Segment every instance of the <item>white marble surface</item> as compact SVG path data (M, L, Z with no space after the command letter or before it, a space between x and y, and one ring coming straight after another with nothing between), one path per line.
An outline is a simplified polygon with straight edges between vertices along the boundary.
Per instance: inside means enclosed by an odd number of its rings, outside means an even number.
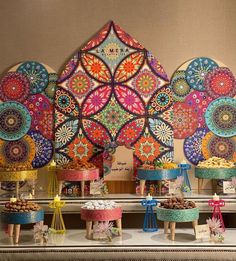
M59 234L51 234L49 238L48 247L57 247L59 246L64 248L69 247L109 247L113 246L136 247L144 248L149 247L163 248L170 247L170 248L177 247L184 247L184 248L205 246L212 247L236 247L236 229L227 229L225 233L225 239L223 243L213 243L206 239L202 240L196 240L194 234L193 229L176 229L176 241L171 241L168 236L164 235L163 228L158 231L149 233L144 231L140 229L124 229L121 237L115 237L112 242L102 241L89 240L85 238L86 232L85 230L67 230L66 234L63 235ZM27 230L21 231L19 246L18 244L17 248L24 247L46 247L34 242L33 235L33 231ZM8 248L17 247L12 242L11 238L9 238L2 230L0 233L0 248Z

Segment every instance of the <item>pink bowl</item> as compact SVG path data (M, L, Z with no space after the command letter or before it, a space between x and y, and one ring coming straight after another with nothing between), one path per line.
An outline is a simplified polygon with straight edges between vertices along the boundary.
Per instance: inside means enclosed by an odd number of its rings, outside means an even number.
M57 178L58 180L69 181L84 181L95 180L99 179L99 169L95 168L97 169L82 170L64 169L57 170Z
M87 221L110 221L114 220L121 219L122 215L122 210L119 206L118 208L108 209L100 209L96 210L81 208L81 219Z

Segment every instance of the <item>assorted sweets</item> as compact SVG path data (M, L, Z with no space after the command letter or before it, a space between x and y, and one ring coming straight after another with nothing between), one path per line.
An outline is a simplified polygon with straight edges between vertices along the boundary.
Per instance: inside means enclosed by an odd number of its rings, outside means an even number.
M88 170L95 169L96 167L93 163L87 162L88 161L77 159L79 160L75 160L68 163L62 166L63 169L67 169L80 170Z
M17 199L16 201L12 201L5 203L5 207L3 208L3 212L13 212L17 213L22 212L26 212L37 211L41 210L41 208L37 203L25 200L26 199Z
M212 157L204 161L199 162L197 166L199 168L234 168L235 166L235 164L231 161L227 160L223 158L216 157Z
M0 164L0 171L19 171L32 170L33 168L31 164L32 163L26 162L24 163L16 163L6 164L4 165Z
M196 204L192 201L189 201L183 198L179 197L173 197L166 200L162 201L161 201L159 206L160 208L171 209L175 209L179 210L184 209L191 209L196 208Z
M81 207L84 209L94 210L111 209L117 208L117 206L116 202L109 200L92 200L87 202Z
M146 163L140 166L141 169L149 170L153 170L158 169L156 170L169 169L176 169L178 168L178 164L171 162L163 162L155 161L151 164L152 163Z

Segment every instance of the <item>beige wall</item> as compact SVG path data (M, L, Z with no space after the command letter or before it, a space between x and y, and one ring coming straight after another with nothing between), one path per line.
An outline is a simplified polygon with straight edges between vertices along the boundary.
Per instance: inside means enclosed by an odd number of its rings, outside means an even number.
M113 20L141 43L159 59L170 77L176 68L185 61L193 57L202 56L208 56L224 63L236 74L236 0L0 0L0 75L11 66L23 60L37 60L47 64L58 71L70 56L108 21ZM181 141L176 141L176 160L180 161L183 157Z

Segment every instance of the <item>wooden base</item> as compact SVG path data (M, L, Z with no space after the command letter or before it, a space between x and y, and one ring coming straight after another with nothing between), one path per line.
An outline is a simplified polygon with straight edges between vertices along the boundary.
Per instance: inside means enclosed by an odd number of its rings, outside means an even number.
M86 238L89 239L93 239L93 230L95 226L100 222L98 221L86 221ZM119 236L123 235L122 234L122 220L120 219L116 219L118 220L115 220L117 228L119 229Z
M175 236L176 222L169 222L165 221L164 224L164 234L168 234L169 226L170 228L170 236L172 241L176 240L175 239ZM194 231L195 234L195 227L198 223L198 220L194 220L196 221L192 221L192 224Z
M8 233L9 237L13 238L13 240L14 244L18 244L19 242L20 231L21 225L19 224L8 224ZM40 221L39 223L43 225L44 223L44 221Z
M140 194L143 195L144 195L145 186L146 180L140 180Z
M204 179L200 178L198 178L198 193L200 194L203 188ZM213 192L217 192L217 180L213 179L211 179L211 183L212 189Z

